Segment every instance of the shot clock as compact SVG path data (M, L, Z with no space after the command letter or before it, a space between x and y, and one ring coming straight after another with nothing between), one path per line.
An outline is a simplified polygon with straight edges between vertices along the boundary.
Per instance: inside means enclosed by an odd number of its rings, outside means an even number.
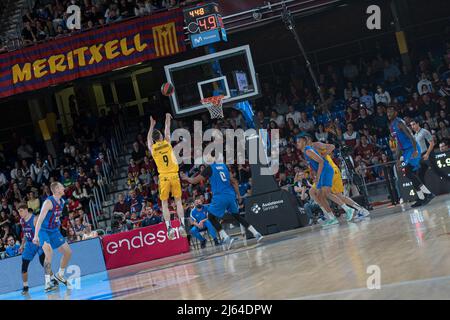
M448 152L437 152L436 154L435 152L433 159L429 159L434 162L434 165L436 169L440 172L440 174L450 178L450 153Z
M219 8L217 3L207 3L209 4L202 5L184 10L184 19L192 46L193 47L197 47L209 44L223 40L227 42L227 37L221 15L220 16Z

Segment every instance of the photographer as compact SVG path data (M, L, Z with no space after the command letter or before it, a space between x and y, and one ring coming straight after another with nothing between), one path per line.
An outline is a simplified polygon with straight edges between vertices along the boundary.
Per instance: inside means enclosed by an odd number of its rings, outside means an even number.
M125 214L115 212L113 216L112 229L112 234L114 234L127 231L132 230L133 226L131 221L127 220Z
M294 190L299 201L303 207L307 215L309 220L308 224L310 225L313 224L315 215L318 215L319 217L317 220L318 224L325 220L322 216L322 211L319 205L312 200L309 194L309 191L312 186L310 182L306 177L304 171L300 171L296 173L294 180Z

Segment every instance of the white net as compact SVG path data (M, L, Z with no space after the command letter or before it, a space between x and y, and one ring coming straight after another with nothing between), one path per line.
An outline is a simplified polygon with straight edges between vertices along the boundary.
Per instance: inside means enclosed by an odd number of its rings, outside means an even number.
M224 96L222 95L218 95L220 96L215 96L206 98L201 100L201 102L208 110L212 119L220 119L224 117L223 112L222 104Z

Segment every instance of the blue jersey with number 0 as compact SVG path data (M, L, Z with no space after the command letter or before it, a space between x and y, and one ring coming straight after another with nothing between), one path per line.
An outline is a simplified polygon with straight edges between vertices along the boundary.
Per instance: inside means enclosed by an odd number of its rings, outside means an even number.
M212 174L210 178L211 190L214 196L222 194L233 195L235 196L235 191L231 184L230 179L230 174L228 169L225 164L217 164L215 163L210 165L212 170Z

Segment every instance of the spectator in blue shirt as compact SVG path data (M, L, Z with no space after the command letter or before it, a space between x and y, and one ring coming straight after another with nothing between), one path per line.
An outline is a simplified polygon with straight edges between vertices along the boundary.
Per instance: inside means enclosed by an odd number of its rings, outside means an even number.
M197 196L194 203L195 207L191 210L190 219L193 226L190 231L192 235L200 241L202 249L206 247L206 239L199 233L206 230L207 230L214 240L216 246L220 244L217 238L217 233L214 227L208 219L207 216L207 208L203 204L202 200L199 195L198 197Z
M160 216L157 213L157 212L153 210L154 209L150 207L146 207L144 210L145 215L146 215L141 224L142 227L146 227L148 226L157 224L161 222L162 221Z
M12 257L16 256L20 254L19 250L20 246L18 244L17 245L13 236L9 236L8 239L8 245L6 248L6 257Z
M131 190L129 194L129 197L127 203L129 204L131 213L136 213L139 218L142 210L144 199L142 195L139 194L138 195L136 190Z

